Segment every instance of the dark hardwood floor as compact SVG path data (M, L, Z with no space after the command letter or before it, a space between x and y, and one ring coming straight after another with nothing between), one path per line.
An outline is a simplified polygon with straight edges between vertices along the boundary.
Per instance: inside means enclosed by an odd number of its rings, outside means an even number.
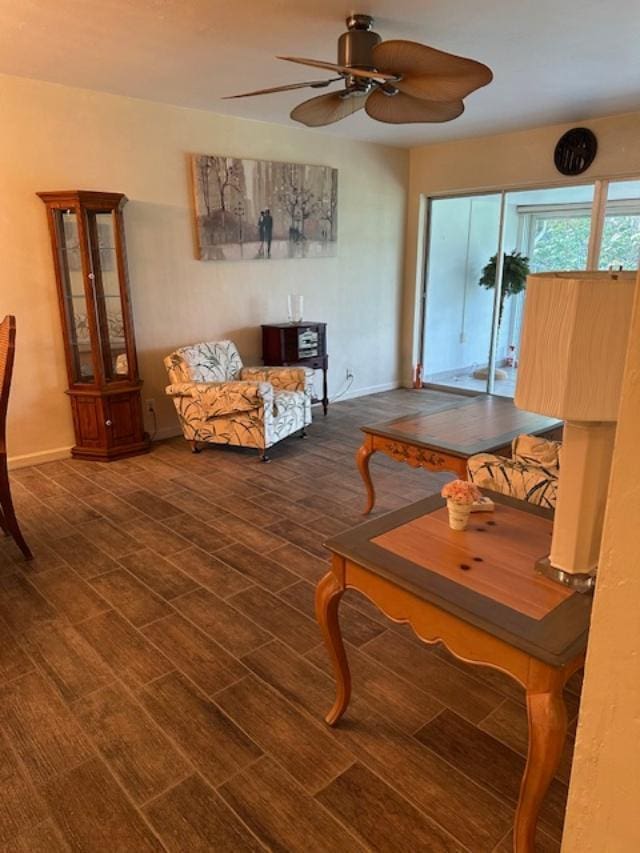
M325 419L316 408L307 441L292 438L273 448L271 465L259 464L256 453L215 447L193 456L181 437L155 444L150 455L107 464L63 460L12 473L14 499L24 533L37 558L25 564L12 542L0 541L0 847L5 851L232 851L268 849L282 851L506 851L526 748L526 716L521 689L500 673L461 664L439 646L425 646L407 629L389 622L366 599L347 593L341 616L354 676L354 695L348 714L334 731L321 722L334 697L330 668L313 615L314 584L325 571L324 537L360 522L365 493L354 463L361 425L451 402L440 392L394 391L333 405ZM435 492L445 478L414 470L377 455L372 462L378 515ZM540 851L559 851L571 757L571 742L545 803L538 840ZM566 693L573 733L578 709L580 679L575 677Z

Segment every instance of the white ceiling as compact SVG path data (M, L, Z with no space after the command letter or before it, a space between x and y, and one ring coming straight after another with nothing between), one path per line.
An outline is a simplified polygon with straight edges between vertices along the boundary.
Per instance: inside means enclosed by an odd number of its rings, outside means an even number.
M344 15L352 11L374 14L381 38L406 38L483 61L494 70L495 82L468 97L464 116L444 125L387 126L369 119L363 111L319 132L404 146L599 116L640 109L640 4L635 0L385 0L362 0L353 8L338 0L95 0L0 0L0 72L197 108L259 120L294 125L287 116L294 105L319 93L311 89L236 101L221 101L222 95L326 76L273 58L282 53L336 61L336 40L344 28Z

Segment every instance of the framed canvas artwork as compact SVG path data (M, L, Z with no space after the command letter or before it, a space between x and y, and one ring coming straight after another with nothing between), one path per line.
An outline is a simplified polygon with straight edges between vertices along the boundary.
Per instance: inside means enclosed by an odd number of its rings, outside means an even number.
M192 160L198 248L200 260L260 260L336 256L337 246L337 170L330 167L236 158L218 155L193 155Z

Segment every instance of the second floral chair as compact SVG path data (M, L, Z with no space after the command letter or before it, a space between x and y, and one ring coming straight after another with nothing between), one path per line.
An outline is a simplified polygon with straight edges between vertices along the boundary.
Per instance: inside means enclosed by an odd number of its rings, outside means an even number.
M306 426L311 423L311 374L301 367L244 367L234 343L228 340L200 343L178 349L164 359L171 383L165 392L173 398L184 436L191 443L193 452L199 452L202 442L257 448L263 461L268 461L267 450L281 440L297 432L304 437Z
M469 458L467 464L468 479L479 487L497 492L547 508L554 509L556 505L561 448L561 443L534 436L522 434L513 440L512 447L512 457L508 458L486 453L477 454Z

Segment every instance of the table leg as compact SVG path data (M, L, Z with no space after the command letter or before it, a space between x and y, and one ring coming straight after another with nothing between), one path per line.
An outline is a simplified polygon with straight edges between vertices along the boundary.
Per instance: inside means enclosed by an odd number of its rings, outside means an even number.
M334 725L346 710L349 702L351 690L351 678L347 659L339 625L338 612L339 602L345 590L331 570L319 582L316 588L316 617L319 624L333 665L336 682L336 699L333 706L325 718L326 722L330 725Z
M374 451L369 444L367 439L359 449L356 454L356 460L358 468L365 485L367 493L367 504L363 514L368 515L371 511L375 503L375 492L369 469L369 464L370 458Z
M557 682L548 693L528 692L527 699L529 730L529 745L527 762L521 786L514 826L514 850L518 853L534 853L534 841L538 816L545 795L557 769L565 742L567 723L566 709L562 694L562 682Z

